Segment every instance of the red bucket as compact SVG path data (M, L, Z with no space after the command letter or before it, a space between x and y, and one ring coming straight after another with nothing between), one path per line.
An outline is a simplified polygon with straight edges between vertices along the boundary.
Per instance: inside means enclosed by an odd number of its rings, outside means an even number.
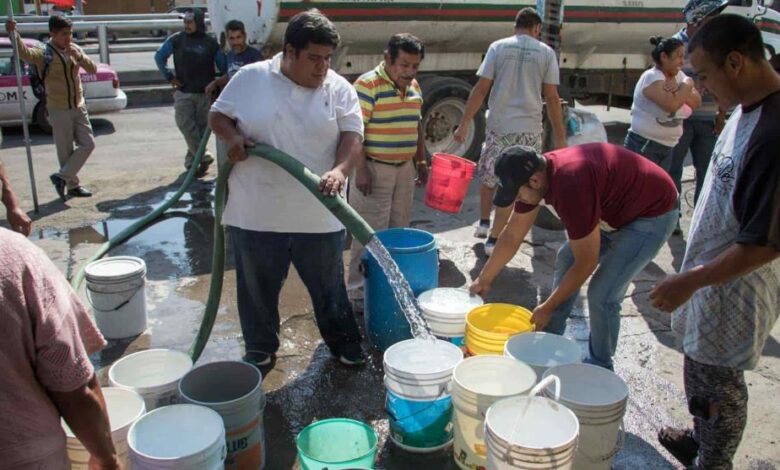
M459 213L463 203L476 167L474 162L453 155L441 153L433 154L432 166L428 182L424 201L427 206L444 212L453 213Z

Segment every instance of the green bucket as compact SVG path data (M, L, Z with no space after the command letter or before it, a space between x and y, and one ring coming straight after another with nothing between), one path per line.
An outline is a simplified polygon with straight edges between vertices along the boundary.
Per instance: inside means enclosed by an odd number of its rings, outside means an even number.
M371 427L359 421L342 418L333 418L319 421L308 426L299 433L296 439L296 444L301 465L303 470L320 470L351 469L358 468L373 469L377 448L378 437Z

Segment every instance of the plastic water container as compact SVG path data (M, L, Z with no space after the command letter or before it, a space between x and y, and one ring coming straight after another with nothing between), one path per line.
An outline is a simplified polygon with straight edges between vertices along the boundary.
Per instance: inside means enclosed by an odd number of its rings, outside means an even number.
M137 391L144 399L147 411L178 402L178 382L184 375L192 369L192 361L189 355L179 351L166 349L152 349L131 354L117 361L110 367L108 376L111 386Z
M385 274L372 254L366 250L363 266L365 279L365 323L368 337L372 345L381 351L400 341L412 338L409 324L394 296ZM439 266L438 261L438 252L433 234L421 230L405 228L394 228L376 232L376 237L386 248L408 282L415 296L438 285Z
M453 417L454 441L453 452L456 465L465 470L485 467L487 451L484 439L484 420L486 412L493 403L503 398L525 394L536 384L536 375L530 367L511 358L485 355L466 358L454 368L452 377Z
M561 404L548 398L535 395L553 381L557 381L557 377L549 377L532 389L527 396L511 397L495 402L487 411L485 421L485 438L487 450L487 468L492 470L543 469L567 470L572 468L579 432L579 423L573 412Z
M569 364L552 367L546 371L545 376L558 376L561 386L559 401L574 412L580 423L579 445L575 454L574 467L578 469L591 470L607 470L611 468L613 459L622 447L624 435L621 431L629 394L629 389L623 380L613 372L597 366L586 364ZM553 388L546 388L545 395L550 396L554 394Z
M322 420L311 424L302 430L295 439L302 470L368 469L373 469L377 451L378 438L374 430L369 426L359 421L342 418Z
M389 416L390 438L398 447L411 452L423 453L436 451L449 445L452 440L451 418L452 414L450 388L452 369L464 358L460 348L446 341L415 339L398 343L388 348L384 355L385 385L387 389L386 410Z
M504 355L515 359L531 366L535 371L539 381L550 367L565 364L581 363L582 353L576 342L562 336L543 332L528 332L511 337L505 344Z
M112 339L118 339L136 336L146 330L147 316L145 298L145 283L146 265L142 259L130 256L118 256L95 261L87 265L85 272L87 298L92 308L96 324L105 338Z
M227 451L225 462L225 469L258 469L264 467L266 456L264 438L263 413L266 401L262 389L262 375L257 368L247 363L235 361L223 361L210 363L194 368L181 379L179 386L182 401L207 407L219 413L225 424Z
M466 330L465 343L470 355L503 355L505 344L511 336L534 330L530 320L532 313L525 308L509 304L493 303L478 307L469 312L466 318Z
M482 298L478 296L472 296L467 289L455 288L436 288L424 292L417 297L419 306L432 332L436 337L449 341L458 346L463 346L464 342L466 320L465 318L469 311L483 304Z
M132 470L219 470L224 468L224 461L226 453L224 422L218 413L206 407L188 404L179 404L163 407L150 412L135 422L130 429L128 439L131 466Z
M143 398L134 391L111 387L102 388L102 392L106 405L113 441L120 461L125 468L128 463L128 453L127 436L131 425L145 413L145 406ZM62 425L67 437L67 451L72 470L87 470L90 457L89 451L83 445L63 419Z
M448 213L458 213L461 209L476 168L476 164L466 159L445 153L435 153L432 158L432 165L425 194L424 203L431 208Z

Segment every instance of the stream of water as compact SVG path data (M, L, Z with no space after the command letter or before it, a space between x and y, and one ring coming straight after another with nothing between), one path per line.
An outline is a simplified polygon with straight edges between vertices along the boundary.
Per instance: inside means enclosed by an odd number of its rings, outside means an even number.
M413 337L423 339L434 340L435 338L431 333L419 307L415 296L408 282L393 259L388 251L381 242L378 237L374 236L366 246L366 248L374 257L384 273L399 305L410 326Z

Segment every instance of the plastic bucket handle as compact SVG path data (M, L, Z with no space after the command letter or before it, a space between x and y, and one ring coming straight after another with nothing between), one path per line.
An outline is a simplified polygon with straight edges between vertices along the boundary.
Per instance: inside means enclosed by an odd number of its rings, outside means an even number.
M446 392L446 386L442 386L439 393L433 400L431 400L429 405L409 415L402 418L398 418L386 405L385 409L386 413L396 421L402 421L408 419L426 411L433 407L439 399L443 397Z
M87 285L86 290L86 295L88 302L93 309L97 311L104 312L112 312L117 311L129 303L132 299L140 290L144 288L144 284L142 284L135 288L127 299L121 302L115 307L112 309L101 309L96 307L92 300L92 291Z
M555 382L555 402L559 401L560 397L560 379L554 375L550 375L544 379L531 389L528 396L532 397L536 396L552 382ZM512 437L514 436L518 429L522 420L523 414L519 413L511 429L509 446L507 447L506 454L507 458L514 447L511 442Z
M536 396L543 390L549 386L551 382L555 382L555 389L554 398L555 402L560 401L560 393L561 383L559 378L555 375L549 375L541 381L529 391L529 396Z

